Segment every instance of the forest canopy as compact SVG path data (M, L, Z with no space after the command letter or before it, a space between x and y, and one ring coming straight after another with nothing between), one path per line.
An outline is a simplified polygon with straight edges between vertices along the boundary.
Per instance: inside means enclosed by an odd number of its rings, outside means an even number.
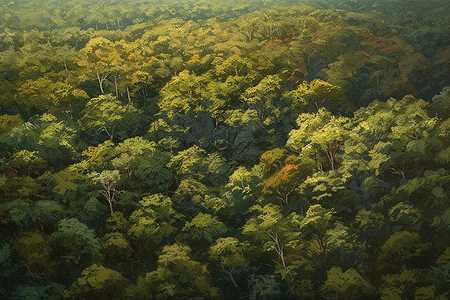
M450 5L445 1L289 1L207 1L20 1L0 1L0 299L446 299L450 298L450 93Z

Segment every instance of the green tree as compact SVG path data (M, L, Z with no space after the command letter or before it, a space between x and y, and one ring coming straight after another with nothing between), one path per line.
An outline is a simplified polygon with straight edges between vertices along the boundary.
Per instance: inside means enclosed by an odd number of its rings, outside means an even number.
M114 262L123 262L131 258L132 252L131 246L127 239L125 235L119 232L112 232L104 235L101 239L101 245L102 247L101 252L105 257L105 259L110 260Z
M260 165L255 165L253 168L249 169L245 167L241 166L234 171L229 177L228 182L224 187L223 198L226 202L226 206L224 209L229 216L232 217L236 216L240 221L248 214L250 207L254 206L260 200L262 193L262 188L260 184L262 182L264 174L263 170Z
M170 159L170 155L160 151L155 143L140 136L136 136L125 140L116 146L110 139L104 142L95 147L91 146L83 151L83 160L70 166L69 170L80 173L91 172L95 172L100 173L108 169L113 172L119 173L124 189L129 190L151 192L166 192L174 177L166 166Z
M161 254L158 258L158 266L156 270L145 275L145 277L139 277L136 284L127 289L127 295L135 299L147 299L151 298L162 299L172 299L175 297L182 299L219 299L219 290L211 284L211 276L206 265L191 259L191 250L188 246L180 244L165 245Z
M115 189L120 180L120 174L118 170L106 170L99 173L95 172L88 174L94 183L100 183L103 188L102 193L106 199L109 204L111 214L114 213L113 204L116 203L116 194L119 194L124 191Z
M301 151L301 155L302 161L307 162L312 159L318 166L319 170L325 170L323 164L327 161L331 170L335 170L337 166L341 163L338 159L339 152L341 147L348 138L349 134L346 125L350 119L343 117L336 117L322 107L316 114L301 114L297 120L298 129L292 130L289 135L288 146L293 149Z
M82 271L82 277L77 279L71 286L69 290L64 291L64 299L87 299L107 297L109 299L123 299L125 289L130 282L118 272L112 269L106 268L100 265L94 264Z
M72 257L77 264L84 255L89 255L91 259L96 257L99 253L101 246L99 240L95 236L94 230L90 229L83 223L74 218L64 218L58 224L58 230L52 234L53 236L60 245L64 247L63 250L66 257Z
M178 229L175 224L183 217L174 210L171 198L159 194L152 194L154 195L144 197L139 203L143 207L133 212L129 218L131 225L128 231L128 234L137 238L145 243L149 243L150 241L157 245L174 237Z
M257 111L259 117L264 124L268 125L279 121L281 113L279 109L276 104L275 99L280 94L281 88L281 78L276 75L269 75L264 78L255 86L248 88L242 95L241 93L241 98L249 109Z
M223 183L226 179L229 171L224 159L217 153L207 154L206 151L195 145L187 149L179 152L177 155L173 156L168 166L175 171L178 179L186 179L191 177L206 184L214 186L214 185Z
M36 202L33 208L36 213L37 218L47 224L54 226L59 222L59 220L65 217L67 213L63 207L59 202L50 200L41 200Z
M190 111L196 111L205 110L207 106L206 99L202 99L202 93L206 84L206 78L193 74L189 74L189 71L185 70L172 78L170 82L161 90L161 98L158 104L162 112L166 113L169 119L172 120Z
M63 297L64 287L63 285L54 282L46 285L30 285L24 284L18 286L16 291L13 292L13 298L11 299L18 300L22 299L27 300L33 300L37 299L42 300L51 300L61 298Z
M183 230L189 233L189 237L201 243L205 241L210 243L217 238L224 235L226 233L227 229L226 225L218 220L217 217L214 217L208 214L198 213L192 220L185 223Z
M250 294L250 299L254 300L259 299L274 299L274 297L279 297L281 293L280 288L280 283L276 280L274 276L266 275L260 275L258 276L252 276L251 279L252 290Z
M21 262L27 271L25 275L33 281L41 282L50 277L53 271L52 268L53 263L51 261L52 249L49 237L35 231L26 232L18 239L17 239L13 245L13 249L20 255Z
M0 116L0 134L2 134L6 132L8 132L12 129L22 124L24 122L23 121L20 116L21 115L12 115L4 114Z
M311 107L313 103L317 109L324 106L331 110L337 107L342 97L340 94L340 88L338 85L334 85L320 79L315 79L309 83L305 81L293 90L286 93L286 97L292 101L293 108ZM329 101L334 101L330 104L328 104Z
M415 232L399 231L392 234L382 247L381 252L378 259L381 260L385 259L389 260L393 260L395 262L403 262L414 257L420 256L422 252L428 249L431 245L428 243L423 243L419 234Z
M108 137L113 140L116 128L123 129L124 126L131 126L135 123L137 123L137 119L133 117L137 110L131 104L123 105L120 101L110 94L102 95L96 98L92 98L86 105L85 109L81 112L83 116L78 122L83 129L98 129L107 133Z
M397 300L404 299L408 297L413 298L414 296L414 286L419 279L419 271L416 269L404 269L399 273L386 275L382 276L383 283L379 289L380 298L383 300Z
M344 273L341 268L333 266L327 273L327 279L322 287L324 291L330 294L335 294L335 298L339 300L339 295L343 295L345 299L360 299L361 296L369 297L375 293L375 288L370 285L356 270L352 268L347 270Z
M67 120L61 120L50 114L46 113L41 116L37 116L29 122L26 122L19 126L14 128L9 132L1 136L1 140L7 147L11 147L20 151L25 150L30 151L27 153L33 153L34 151L52 167L59 169L63 168L75 158L77 151L81 145L78 139L76 125Z
M35 222L37 217L35 212L29 202L19 199L10 202L6 202L4 206L9 213L9 217L12 222L20 229L26 228L31 225Z
M47 168L47 162L38 155L40 154L36 151L21 150L13 154L9 162L9 166L14 170L13 172L20 176L26 176L42 174Z
M210 248L209 252L211 259L219 263L222 271L227 274L235 287L238 288L238 285L233 274L240 273L241 269L247 267L249 263L244 256L245 249L249 246L244 243L240 242L237 238L231 237L227 237L225 238L218 238L215 242Z
M394 222L398 224L403 225L408 228L415 230L420 230L423 217L419 210L413 206L402 202L392 207L392 208L389 212L389 216L392 222Z
M285 216L279 206L269 203L264 206L256 205L250 209L255 215L248 220L242 228L242 233L248 238L251 243L251 247L248 255L256 259L265 252L274 253L276 257L277 270L281 275L283 279L287 278L292 279L296 272L295 270L301 267L308 262L300 256L305 255L306 245L303 240L299 225L300 216L295 213Z
M324 253L326 248L327 242L327 231L332 228L333 223L334 219L333 214L333 210L329 210L324 208L320 205L311 205L306 213L306 217L302 219L300 223L300 227L305 233L309 235L314 242L311 246L311 252L318 254Z

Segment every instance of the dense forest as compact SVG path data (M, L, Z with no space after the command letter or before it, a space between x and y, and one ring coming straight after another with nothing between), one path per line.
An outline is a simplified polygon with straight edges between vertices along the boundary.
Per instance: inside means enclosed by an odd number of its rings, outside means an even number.
M447 1L332 1L223 1L203 0L177 1L56 1L0 0L0 299L35 300L74 299L321 299L445 300L450 298L450 5Z

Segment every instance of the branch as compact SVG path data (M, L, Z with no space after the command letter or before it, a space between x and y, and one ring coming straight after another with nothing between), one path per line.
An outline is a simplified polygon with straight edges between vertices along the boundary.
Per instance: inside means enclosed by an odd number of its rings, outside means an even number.
M398 175L403 176L401 177L405 178L405 176L404 172L396 169L392 167L388 168L393 171L392 172L392 173Z

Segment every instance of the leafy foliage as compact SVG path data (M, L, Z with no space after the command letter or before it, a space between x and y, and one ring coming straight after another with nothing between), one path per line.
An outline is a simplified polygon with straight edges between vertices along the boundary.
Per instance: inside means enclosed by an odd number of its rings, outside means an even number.
M174 225L181 216L173 208L171 199L160 194L155 194L143 198L140 202L143 208L134 211L130 217L131 226L128 232L131 235L146 242L151 241L157 244L170 237L178 230Z
M60 241L61 245L67 248L72 251L75 257L79 257L84 254L88 254L92 257L96 256L101 248L100 243L94 234L93 230L88 228L85 224L79 221L75 218L66 218L61 220L58 224L58 230L55 234L55 238Z
M449 4L439 0L420 1L302 0L261 1L144 1L76 1L1 1L0 15L0 299L317 299L322 298L447 299L449 278L450 196L450 90L447 86L450 77Z
M335 292L337 296L340 294L349 299L358 298L362 295L370 295L374 293L374 288L368 283L364 279L356 270L352 269L348 269L347 271L343 272L341 268L337 267L332 267L327 273L327 279L324 284L323 289L324 289L331 293Z
M117 271L94 264L83 270L82 277L73 283L69 291L65 291L64 294L65 298L72 299L90 299L93 297L107 297L110 299L121 299L123 292L121 286L127 283L127 280Z

